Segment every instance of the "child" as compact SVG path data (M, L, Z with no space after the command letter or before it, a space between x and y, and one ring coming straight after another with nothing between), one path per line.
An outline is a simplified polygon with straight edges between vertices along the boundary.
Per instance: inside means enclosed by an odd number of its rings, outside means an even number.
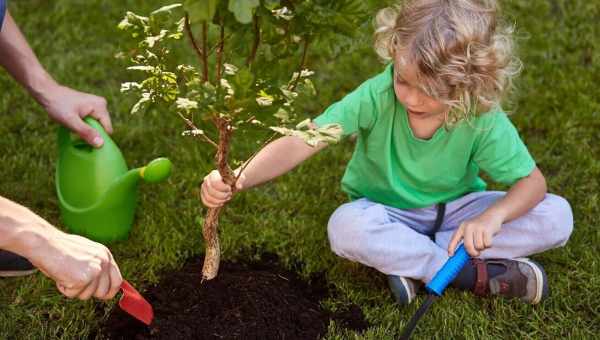
M428 282L453 253L461 240L472 258L454 282L455 287L472 290L477 295L500 295L536 304L548 295L548 281L541 265L524 257L564 245L572 232L573 218L569 203L561 197L546 193L545 179L499 103L520 67L519 61L513 56L510 30L503 28L498 19L498 5L492 0L415 0L379 12L376 19L375 48L383 59L392 61L382 73L367 81L314 120L317 126L339 122L345 135L357 134L356 148L342 180L342 189L350 195L351 202L342 205L333 213L327 226L331 249L338 255L374 268L387 274L392 291L400 304L408 304L414 297L420 282ZM247 167L237 184L240 189L250 188L287 172L326 146L310 147L297 137L283 137L267 145ZM221 180L218 171L212 171L202 183L202 202L209 207L219 206L231 198L231 190ZM486 184L478 175L481 170L494 180L512 185L508 192L485 191Z

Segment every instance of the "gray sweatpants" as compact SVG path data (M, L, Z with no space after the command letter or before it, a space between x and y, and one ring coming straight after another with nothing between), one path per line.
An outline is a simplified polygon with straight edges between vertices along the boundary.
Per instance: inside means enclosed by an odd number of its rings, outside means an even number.
M454 232L463 221L476 217L506 193L486 191L471 193L451 202L447 203L443 222L438 231L432 234L437 212L437 206L403 210L373 202L364 198L341 205L331 216L328 225L328 234L332 250L339 256L372 267L385 274L402 276L429 282L448 259L447 246ZM573 229L573 215L569 204L564 198L548 193L543 201L523 216L503 225L500 231L492 240L492 246L481 253L479 258L515 258L527 256L565 245Z

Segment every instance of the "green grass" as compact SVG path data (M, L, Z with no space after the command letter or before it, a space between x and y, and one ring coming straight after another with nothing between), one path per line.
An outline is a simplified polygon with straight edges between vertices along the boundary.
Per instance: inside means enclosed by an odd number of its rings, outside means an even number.
M536 307L501 299L479 299L470 294L449 290L421 322L414 339L445 338L546 338L598 338L600 331L600 224L599 220L600 134L600 3L580 0L526 1L503 1L510 19L516 23L521 55L526 67L518 82L519 91L512 107L513 119L548 180L550 191L567 197L575 213L575 230L567 246L534 256L548 271L552 294L544 303ZM167 112L146 116L131 116L128 112L133 100L119 94L120 83L129 77L122 64L113 57L124 40L115 27L127 9L143 14L166 3L162 1L26 1L11 1L9 7L43 64L57 79L67 85L107 97L118 142L129 164L139 166L160 155L169 156L175 165L173 175L166 184L142 185L137 219L129 241L111 247L125 277L142 288L158 281L161 271L181 266L185 258L203 252L199 223L204 212L196 197L199 182L212 167L206 146L180 136L183 124ZM353 147L350 142L330 148L272 184L239 195L222 217L221 232L224 259L241 260L266 252L278 253L286 267L298 269L304 277L322 271L341 293L323 303L335 309L354 302L360 305L372 327L362 334L346 333L332 324L327 339L389 339L397 337L422 300L403 310L393 304L383 276L375 271L337 257L329 250L325 228L330 213L346 199L338 184ZM45 113L4 72L0 76L0 135L1 165L0 194L27 206L61 228L53 176L57 153L55 124L48 120ZM69 339L86 337L98 327L116 302L65 300L41 273L30 277L0 280L0 338ZM353 52L332 58L318 52L308 61L317 74L318 100L309 107L313 115L381 68L369 46L367 24Z

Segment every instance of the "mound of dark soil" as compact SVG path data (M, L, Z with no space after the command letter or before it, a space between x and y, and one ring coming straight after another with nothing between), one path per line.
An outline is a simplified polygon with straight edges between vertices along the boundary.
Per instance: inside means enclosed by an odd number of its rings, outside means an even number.
M103 328L102 333L112 339L310 339L317 339L326 334L329 322L333 319L343 327L360 331L368 327L358 306L353 306L346 311L332 313L321 308L319 301L327 297L330 292L323 278L315 278L308 284L299 279L297 275L278 267L273 258L260 263L244 264L223 262L216 279L201 283L202 258L194 258L186 263L182 269L176 272L167 273L160 283L142 294L153 305L155 317L152 325L148 327L129 316L116 306Z

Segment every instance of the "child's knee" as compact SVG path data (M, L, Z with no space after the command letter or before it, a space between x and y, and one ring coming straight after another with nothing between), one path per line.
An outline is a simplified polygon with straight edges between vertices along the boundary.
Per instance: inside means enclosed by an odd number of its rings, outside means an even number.
M546 210L546 223L551 224L552 226L551 235L546 235L553 237L555 246L564 246L568 240L573 230L573 215L571 207L567 200L560 196L552 194L547 194L543 202Z
M348 257L348 255L356 252L359 245L364 238L364 230L363 229L365 221L361 210L353 206L351 202L338 207L328 221L328 236L331 248L333 252L340 256Z

